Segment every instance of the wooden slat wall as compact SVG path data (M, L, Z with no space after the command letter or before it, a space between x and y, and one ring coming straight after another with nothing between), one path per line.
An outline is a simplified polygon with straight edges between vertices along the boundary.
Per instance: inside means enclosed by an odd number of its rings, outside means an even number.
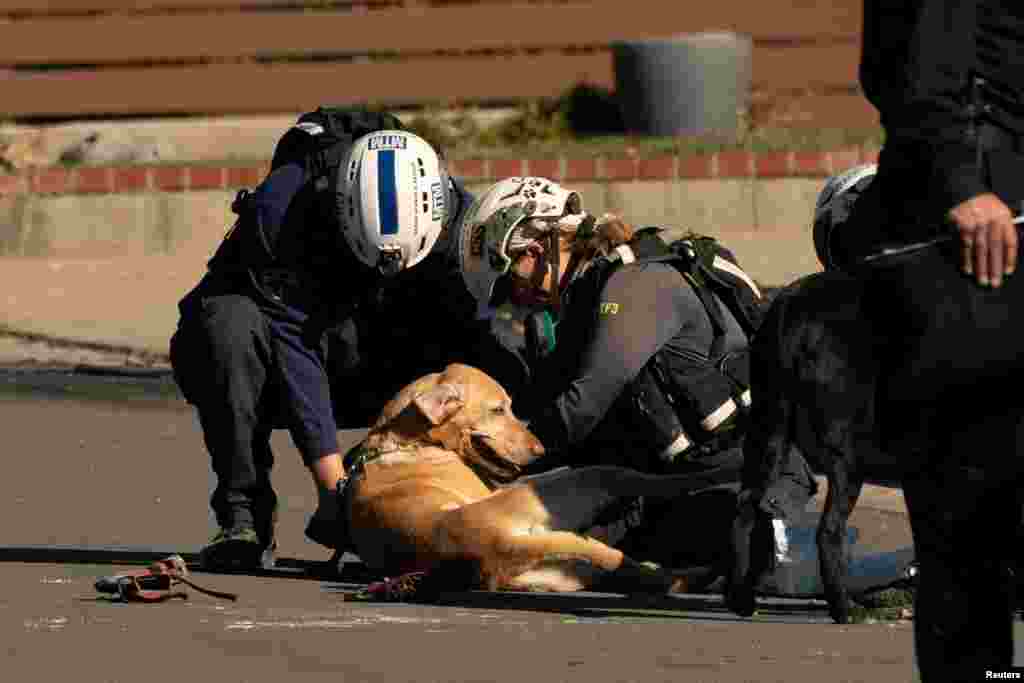
M138 68L16 75L0 82L6 108L13 106L15 115L27 115L33 112L52 115L83 111L108 114L145 113L250 113L300 110L328 103L338 104L368 102L396 106L421 103L431 103L558 96L575 82L586 81L605 87L613 86L607 55L585 56L476 58L454 59L431 58L406 62L385 62L358 64L220 64L207 66ZM27 105L18 111L19 102Z
M328 8L351 8L359 10L392 6L401 6L417 8L433 8L459 4L472 4L484 6L496 6L522 3L522 0L450 0L57 0L0 0L0 15L45 15L119 13L166 13L178 11L235 11L240 9L293 8L323 9ZM804 13L815 12L823 4L830 5L851 16L859 17L863 0L832 0L825 2L818 0L769 0L768 2L750 3L748 9L753 12L760 12L766 4L772 10L792 9ZM639 0L630 5L676 4L682 14L693 14L708 10L704 3L693 0ZM574 0L527 0L534 6L548 6L570 3ZM622 0L590 0L595 4L622 4Z
M334 12L272 12L41 18L0 23L0 64L98 64L164 60L188 60L282 55L305 56L383 52L467 51L509 48L531 49L607 45L617 40L649 39L710 30L730 30L750 35L758 42L857 42L857 32L842 11L827 3L809 13L788 8L764 17L740 12L738 3L719 3L721 9L682 13L677 3L658 2L638 10L634 0L627 4L579 3L536 8L523 4L491 6L470 5L419 10L389 9L357 14ZM529 18L528 30L509 30Z
M507 100L536 97L555 97L579 82L610 88L615 87L612 54L607 51L595 54L445 58L438 57L403 61L359 63L222 64L184 67L163 66L16 74L0 77L1 106L14 116L41 115L153 113L210 113L291 111L322 99L351 102L369 101L392 105L447 101ZM794 50L759 46L754 53L753 87L760 93L849 90L856 74L857 50L851 46L811 47ZM404 84L400 90L394 87L395 81Z
M788 47L755 44L752 56L752 79L754 89L761 91L776 91L811 90L820 91L857 90L857 75L860 53L860 42L829 45L801 45Z
M563 0L557 3L525 0L479 0L435 6L426 1L383 4L354 2L355 10L329 2L290 0L47 0L0 0L0 117L72 117L78 115L189 113L217 114L292 111L326 101L396 105L442 102L502 101L557 96L581 81L610 88L614 83L610 45L617 40L635 40L714 30L733 30L754 37L753 76L758 98L816 97L814 109L848 121L842 107L824 103L856 99L861 0L819 3L806 0L718 0L712 3L657 0ZM833 122L810 122L805 125L840 125Z
M0 80L5 106L12 117L48 116L154 114L245 114L303 110L327 103L370 103L397 105L527 99L558 96L574 84L582 82L608 88L615 86L608 55L588 55L562 57L521 57L417 60L409 63L234 65L179 68L123 69L88 72L19 75ZM800 92L801 87L794 88L798 92L758 93L758 100L778 100L782 117L775 114L761 124L833 127L866 127L877 123L877 116L860 94ZM790 102L796 102L803 113L798 116L788 113ZM406 84L400 92L391 87L396 80ZM329 83L339 84L336 90L324 87Z
M134 0L130 1L120 0L0 0L0 15L55 15L112 12L122 13L185 10L237 10L243 7L251 7L319 5L323 7L324 3L296 0L292 2L288 0ZM357 1L351 4L366 5L366 1Z

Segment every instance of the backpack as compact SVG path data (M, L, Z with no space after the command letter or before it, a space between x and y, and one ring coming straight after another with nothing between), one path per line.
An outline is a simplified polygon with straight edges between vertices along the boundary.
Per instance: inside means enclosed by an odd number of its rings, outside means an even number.
M760 326L765 312L764 298L756 282L741 268L733 253L712 237L693 233L668 244L669 256L651 260L664 260L673 264L690 283L707 311L715 331L715 340L711 352L712 357L718 357L724 340L725 326L723 314L715 299L709 295L712 291L736 318L749 340Z
M723 302L739 323L749 340L759 327L764 315L764 299L755 281L740 268L734 255L713 237L692 233L667 244L657 235L662 229L649 227L637 231L631 242L616 249L593 265L585 276L592 281L576 299L578 305L592 307L611 274L624 262L668 262L678 269L699 297L711 320L715 335L711 353L712 357L719 356L725 340L725 318L718 301ZM555 350L557 323L547 311L531 314L525 322L527 350L532 358L544 358ZM584 297L589 301L579 302Z
M714 334L709 354L712 363L696 364L667 356L659 349L634 380L623 398L633 404L634 433L644 435L652 451L667 465L679 457L690 458L694 452L711 453L734 444L741 431L732 428L750 404L749 381L749 354L746 348L725 353L727 329L724 306L731 312L749 340L760 325L764 312L764 305L760 290L752 278L740 268L731 252L713 238L692 233L667 245L659 236L657 228L646 228L637 232L633 240L596 261L582 276L583 281L574 283L570 307L575 316L596 316L600 293L608 279L621 265L660 262L671 264L680 272L703 305L711 322ZM532 363L554 357L556 324L547 313L534 313L525 321L526 345ZM589 332L584 320L578 318L566 329L568 349L579 349ZM737 418L702 427L702 422L726 401L732 399Z
M355 140L374 131L387 129L402 130L403 126L395 116L382 112L373 112L356 108L330 107L320 107L314 111L301 115L294 126L287 131L277 143L271 162L271 173L283 165L300 161L305 165L309 181L325 185L335 175L341 159L348 147Z
M374 131L388 129L403 129L401 122L391 114L355 108L320 107L313 111L302 114L294 125L277 142L272 158L270 172L255 190L241 189L230 206L238 218L209 262L210 269L260 269L271 265L276 261L278 241L293 199L305 192L312 196L336 186L338 168L346 151L355 140ZM329 201L320 202L315 208L322 211L337 211L332 192Z

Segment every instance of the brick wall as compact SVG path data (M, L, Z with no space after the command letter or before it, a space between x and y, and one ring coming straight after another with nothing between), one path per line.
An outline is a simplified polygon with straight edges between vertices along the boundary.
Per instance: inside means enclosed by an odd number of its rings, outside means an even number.
M849 148L831 151L785 151L758 153L734 150L692 156L564 158L478 159L453 160L453 174L472 184L514 175L541 175L560 181L598 182L659 181L713 179L825 177L857 164L877 161L878 150L866 148ZM84 194L164 191L223 190L255 186L267 174L269 163L245 166L173 165L116 167L38 168L19 175L0 174L0 195L28 193L45 194Z
M0 269L4 274L5 296L0 298L0 327L59 338L113 344L163 353L177 319L176 303L204 272L205 264L234 218L229 208L235 189L254 186L267 174L267 163L249 166L173 165L108 168L39 168L22 175L0 175ZM673 231L690 229L718 237L736 253L745 269L765 285L780 285L820 268L809 233L814 203L826 175L876 158L876 150L844 149L826 152L777 152L762 154L730 151L700 156L454 160L454 171L477 193L498 177L521 173L546 174L581 191L588 211L619 211L640 226L657 225Z

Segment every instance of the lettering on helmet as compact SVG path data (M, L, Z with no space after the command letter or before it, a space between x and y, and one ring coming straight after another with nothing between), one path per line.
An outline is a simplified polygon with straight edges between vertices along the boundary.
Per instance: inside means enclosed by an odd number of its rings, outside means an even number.
M498 271L503 271L506 265L506 261L500 250L492 244L488 250L490 264L492 268Z
M444 195L442 183L438 181L431 184L432 208L432 220L437 221L442 218L444 210Z
M380 150L407 149L407 139L404 135L390 134L384 134L371 137L368 142L368 149L372 151Z
M620 309L620 305L618 303L608 302L601 302L599 306L599 314L603 316L614 315L618 313Z

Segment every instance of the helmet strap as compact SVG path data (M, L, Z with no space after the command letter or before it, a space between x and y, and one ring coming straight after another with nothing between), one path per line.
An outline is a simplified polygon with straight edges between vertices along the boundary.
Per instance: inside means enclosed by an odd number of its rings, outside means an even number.
M398 274L401 270L403 266L403 253L399 250L387 250L381 252L378 259L377 268L381 275L388 277L392 277Z
M564 273L561 278L558 285L560 291L565 289L572 279L582 260L581 254L577 253L573 253Z
M548 247L550 255L549 262L549 267L551 275L552 297L551 304L556 312L560 310L561 300L560 265L561 260L560 243L559 237L560 231L556 224L549 232L549 243Z
M568 286L584 259L581 251L573 250L565 271L557 281L555 301L560 304L561 294ZM578 226L574 240L586 240L591 238L595 231L595 218L588 214ZM555 258L556 274L560 261L560 250ZM556 252L558 247L557 238L558 229L551 231L556 234L555 244Z
M574 239L576 241L584 241L588 240L594 236L596 232L596 217L590 214L587 214L580 223L578 227Z

